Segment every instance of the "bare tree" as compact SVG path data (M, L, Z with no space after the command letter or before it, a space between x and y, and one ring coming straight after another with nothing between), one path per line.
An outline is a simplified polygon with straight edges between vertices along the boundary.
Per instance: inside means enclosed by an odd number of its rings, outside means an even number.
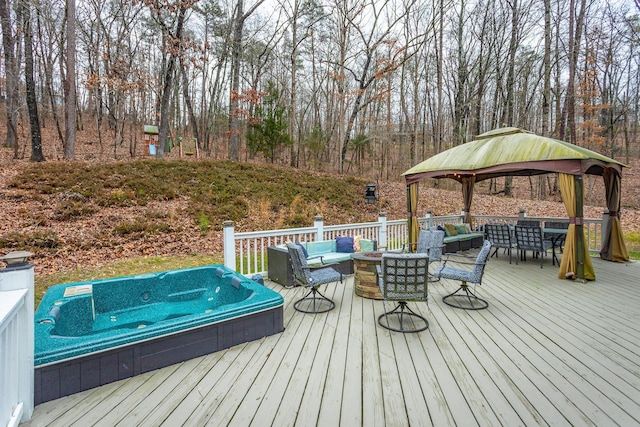
M7 128L6 145L14 148L14 156L17 157L18 153L17 132L18 110L19 101L18 98L18 84L19 86L18 66L16 58L16 42L10 12L11 8L11 4L9 0L0 0L0 21L2 28L3 50L5 62L6 100L6 124Z
M566 132L568 127L569 135L569 142L573 144L577 144L575 108L576 103L575 96L575 90L578 60L579 62L580 45L583 32L583 25L586 13L588 7L587 0L580 0L580 7L576 11L576 0L570 0L569 11L569 27L568 52L568 76L567 89L563 111L563 118L561 122L560 135L560 139L566 139Z
M415 40L419 40L421 36L417 36L412 40L408 40L396 49L392 58L379 61L380 57L380 48L390 41L392 33L396 30L396 26L409 14L415 2L404 4L404 8L398 11L391 0L386 0L380 3L372 2L367 4L370 21L367 25L355 18L350 18L350 23L358 37L361 44L360 52L356 53L358 60L353 65L346 68L356 82L355 94L342 143L340 161L340 171L344 173L344 165L349 146L352 131L357 117L361 110L376 98L374 94L367 94L367 91L376 80L397 69L412 55L404 55L405 48L415 52ZM383 21L388 17L387 23ZM390 13L392 10L398 13Z
M67 44L66 59L66 76L64 84L65 100L65 129L64 152L64 158L69 159L73 158L75 154L76 130L76 65L75 61L76 53L76 9L75 0L66 0L66 17L67 27L66 40Z
M36 87L34 77L34 63L32 39L31 6L28 2L21 2L23 21L22 29L24 33L25 53L25 80L27 104L30 128L32 149L30 159L31 161L40 162L45 160L42 150L41 128L40 127L38 112L38 104L36 94Z
M239 161L239 128L238 124L239 116L240 69L240 62L242 50L243 31L245 22L257 9L265 0L259 0L244 13L244 0L237 0L234 16L234 31L232 48L231 77L231 85L229 109L229 159L235 161Z

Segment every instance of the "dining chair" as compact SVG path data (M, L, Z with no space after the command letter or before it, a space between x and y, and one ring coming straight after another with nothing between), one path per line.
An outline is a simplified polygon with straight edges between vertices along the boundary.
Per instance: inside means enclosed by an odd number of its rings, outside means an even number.
M529 226L516 225L514 230L516 242L516 248L523 258L523 260L526 260L526 251L531 250L533 256L540 255L541 264L540 267L543 268L544 258L548 249L552 248L552 244L550 240L545 240L543 236L542 228L538 226L537 227ZM516 259L516 265L518 263L519 256Z
M509 253L509 262L511 265L512 259L512 251L513 245L511 229L508 224L500 223L489 223L484 225L485 239L492 242L492 247L495 249L491 255L492 258L495 255L498 259L498 249L503 248Z

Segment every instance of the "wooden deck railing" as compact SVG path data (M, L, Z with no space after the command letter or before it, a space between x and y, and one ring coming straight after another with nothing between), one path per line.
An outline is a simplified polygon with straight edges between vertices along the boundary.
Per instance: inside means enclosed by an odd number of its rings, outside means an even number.
M282 244L288 241L313 241L334 239L337 235L350 236L359 235L367 239L376 239L380 248L388 250L400 249L408 240L406 219L388 220L385 213L380 213L377 222L335 225L328 226L324 224L322 217L314 217L314 225L310 227L235 233L232 221L224 223L224 265L247 276L266 273L268 265L267 255L267 247ZM583 224L590 253L598 253L601 247L603 219L585 218ZM493 222L516 223L521 219L548 221L568 220L568 218L540 217L529 217L523 210L518 216L500 216L480 215L474 216L474 227L479 228L486 223ZM420 227L427 229L448 223L462 223L464 215L433 216L429 211L426 216L419 218Z
M33 392L34 388L34 327L33 266L28 264L28 268L7 268L0 271L0 422L0 426L17 426L21 422L29 420L33 412L34 402Z

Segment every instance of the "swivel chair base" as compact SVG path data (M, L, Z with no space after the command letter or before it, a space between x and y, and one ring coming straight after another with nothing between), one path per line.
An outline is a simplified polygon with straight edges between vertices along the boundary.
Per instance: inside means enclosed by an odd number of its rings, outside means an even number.
M414 333L426 330L429 327L429 323L426 318L416 313L408 307L406 302L400 301L394 309L388 312L381 314L378 318L378 323L383 327L390 330L403 333ZM399 327L397 328L391 326L390 317L397 318L398 322L393 322L394 325L399 323ZM386 321L382 322L384 318Z
M446 304L453 307L468 310L477 310L486 309L489 305L487 301L476 296L466 283L464 283L454 292L442 298L442 301Z
M306 313L322 313L327 312L335 308L335 303L331 300L320 293L315 286L309 291L305 296L294 303L295 310Z

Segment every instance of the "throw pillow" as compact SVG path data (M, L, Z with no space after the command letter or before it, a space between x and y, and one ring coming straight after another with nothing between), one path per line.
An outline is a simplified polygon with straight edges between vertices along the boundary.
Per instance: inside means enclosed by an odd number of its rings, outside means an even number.
M456 231L457 234L465 234L466 232L466 228L465 224L455 224L454 227Z
M354 253L354 241L353 237L349 236L336 236L336 251L340 253Z
M466 228L466 233L468 234L472 233L472 230L470 224L466 223L464 224Z
M444 224L447 236L452 237L450 236L455 236L458 234L453 224Z
M307 251L304 245L300 242L296 242L295 244L301 248L303 252L305 258L308 258L309 256Z
M359 235L354 237L354 241L353 246L354 252L358 252L362 251L360 241L361 243L361 235L360 237Z

